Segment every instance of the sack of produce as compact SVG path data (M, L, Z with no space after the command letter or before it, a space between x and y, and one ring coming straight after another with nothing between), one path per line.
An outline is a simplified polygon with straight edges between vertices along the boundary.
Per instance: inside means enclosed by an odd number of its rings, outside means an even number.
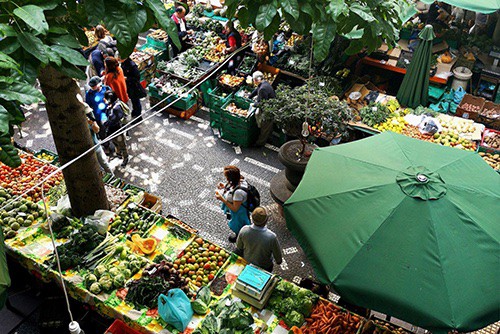
M169 290L167 296L161 294L158 298L158 312L162 319L166 322L174 326L177 330L182 331L186 328L191 319L193 315L193 310L192 310L190 301L184 292L179 288Z

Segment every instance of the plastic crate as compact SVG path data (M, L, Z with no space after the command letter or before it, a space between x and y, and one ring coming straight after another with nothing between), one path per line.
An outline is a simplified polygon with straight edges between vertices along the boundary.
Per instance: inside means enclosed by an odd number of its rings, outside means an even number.
M168 44L168 41L164 41L156 39L148 35L146 38L147 44L155 46L159 48L166 49Z
M222 112L220 109L220 108L213 109L211 108L209 112L210 120L210 126L213 128L221 129L221 117Z
M34 156L39 159L46 162L51 164L54 165L59 161L58 155L55 153L51 151L44 149L42 149L34 153ZM53 160L51 161L46 160L41 158L38 156L40 154L45 154L49 155L53 157Z
M169 58L169 51L168 44L164 47L166 48L157 47L157 46L146 43L138 49L141 51L150 54L152 54L156 63L163 60L168 60ZM154 53L150 53L144 50L148 49L149 48L153 49L159 52Z
M234 94L234 99L239 102L243 103L247 103L250 104L254 102L253 100L247 98L242 95L242 92L246 91L248 92L252 92L253 88L248 86L243 86L239 91Z
M258 63L256 55L254 53L246 52L245 52L244 56L237 69L237 72L246 75L251 75L254 71L257 64ZM243 63L245 60L246 59L253 59L253 64L249 70L244 70L240 68Z
M219 108L220 109L228 100L232 98L233 94L224 92L223 91L220 87L216 87L215 89L208 92L209 100L209 106L211 109L215 109Z
M468 119L477 120L479 114L483 108L485 103L485 99L480 97L478 97L468 94L466 94L463 98L456 110L456 116ZM461 107L466 103L467 103L475 105L479 107L477 112L471 112L464 109Z
M140 332L133 329L128 326L122 321L118 319L117 318L107 330L106 330L105 334L141 334Z
M251 111L246 117L237 115L227 111L224 109L231 103L235 103L238 108L247 109L250 107L249 103L232 99L224 104L221 111L221 138L244 147L251 146L257 139L259 132L255 118L255 114Z
M500 130L500 117L493 118L487 117L483 115L480 113L478 116L478 122L479 122L485 125L489 128L497 130ZM484 105L482 110L486 110L495 109L496 113L500 115L500 105L492 102L490 101L486 101Z
M274 75L276 75L275 76L274 80L269 82L275 88L281 74L281 70L277 68L261 63L260 62L257 66L257 70L258 70L264 73L270 73Z

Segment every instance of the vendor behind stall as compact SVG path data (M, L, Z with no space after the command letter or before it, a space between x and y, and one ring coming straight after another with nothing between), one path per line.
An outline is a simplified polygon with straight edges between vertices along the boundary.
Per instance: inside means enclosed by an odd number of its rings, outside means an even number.
M186 8L180 6L175 9L175 11L171 18L177 26L178 35L181 45L181 49L179 50L173 41L169 37L169 42L172 48L173 56L174 58L180 53L186 50L187 48L186 40L188 35L192 33L192 30L187 30L186 26L186 21L185 17L186 13Z
M242 46L242 39L240 34L236 28L234 27L234 23L230 20L226 22L223 32L226 37L226 47L224 51L225 54L231 54ZM228 66L227 72L232 75L234 75L236 69L240 63L242 59L241 55L237 55L229 61Z
M275 98L276 94L272 86L268 82L264 80L264 76L262 72L258 71L253 73L253 81L257 88L250 94L249 98L252 99L257 96L257 102L253 105L258 108L260 101L268 99ZM259 112L256 115L257 122L260 129L260 134L255 144L257 146L264 146L266 143L268 138L272 132L274 121L265 121L261 118Z

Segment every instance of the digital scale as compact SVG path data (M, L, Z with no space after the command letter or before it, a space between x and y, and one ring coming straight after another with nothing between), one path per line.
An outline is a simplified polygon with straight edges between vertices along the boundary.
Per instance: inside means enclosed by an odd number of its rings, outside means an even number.
M251 264L248 264L239 275L235 283L232 294L260 310L266 305L277 282L276 276Z

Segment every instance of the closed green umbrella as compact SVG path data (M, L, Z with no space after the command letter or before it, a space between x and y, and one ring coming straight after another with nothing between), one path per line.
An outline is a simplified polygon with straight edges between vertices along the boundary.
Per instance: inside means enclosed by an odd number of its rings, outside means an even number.
M351 303L388 314L424 328L439 332L451 329L470 332L499 320L500 305L500 176L483 161L477 153L441 146L390 132L386 132L360 141L315 150L307 166L305 174L297 189L285 204L285 216L288 227L304 250L322 283L331 285L340 295Z
M429 77L431 57L432 55L432 41L435 36L431 25L426 25L423 30L419 33L420 43L412 57L411 62L405 75L403 81L397 94L398 101L403 105L411 108L415 108L421 105L427 105L428 101Z
M0 309L2 309L5 303L7 296L7 289L10 285L10 278L8 274L8 269L5 254L3 233L0 227Z

